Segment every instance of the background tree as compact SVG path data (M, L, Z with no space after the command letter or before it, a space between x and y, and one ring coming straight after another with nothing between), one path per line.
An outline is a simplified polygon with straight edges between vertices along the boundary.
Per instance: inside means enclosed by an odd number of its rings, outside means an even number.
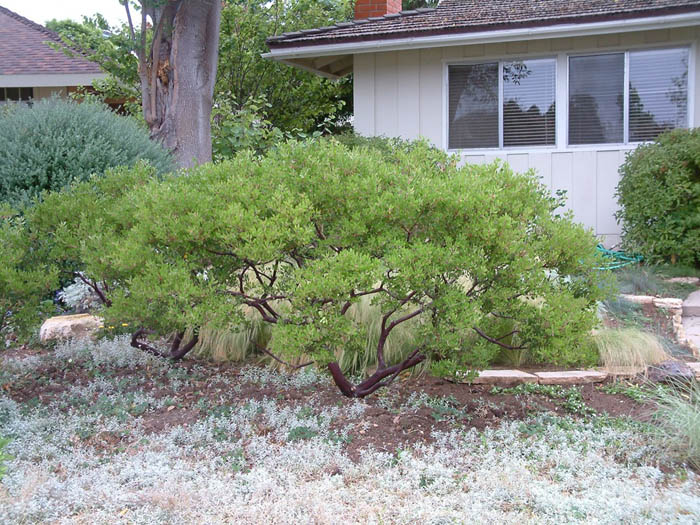
M211 139L211 110L217 70L221 0L139 0L136 4L140 10L141 18L140 29L135 26L128 0L120 0L125 7L133 49L139 61L139 75L144 116L152 138L161 142L173 153L181 167L212 161Z
M52 20L46 23L46 27L56 32L66 45L50 44L55 48L69 55L81 54L101 67L107 74L107 78L93 82L94 93L80 92L76 95L82 98L93 96L104 102L118 102L120 110L136 117L142 113L140 98L140 81L138 73L138 59L132 51L132 43L127 25L111 26L101 14L97 13L91 17L83 17L81 24L70 20Z
M216 101L240 111L253 103L257 105L266 102L269 106L265 116L273 126L285 131L300 130L304 132L311 132L328 117L341 120L352 113L352 78L334 82L278 62L262 59L261 54L267 51L266 39L275 35L304 28L326 26L352 18L353 0L226 0L222 14L219 67L216 94Z

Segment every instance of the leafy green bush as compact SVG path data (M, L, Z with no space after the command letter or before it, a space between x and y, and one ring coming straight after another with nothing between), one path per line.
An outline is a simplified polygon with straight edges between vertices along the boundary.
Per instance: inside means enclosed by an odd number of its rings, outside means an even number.
M334 140L284 143L261 158L246 150L228 162L200 167L183 176L172 175L160 180L140 166L79 184L67 192L49 197L26 216L30 230L47 233L34 236L49 244L53 259L72 259L86 277L106 294L108 303L104 313L108 324L141 327L133 336L134 347L179 360L199 342L198 329L236 331L262 319L271 328L265 351L282 361L298 363L307 356L318 365L327 365L343 394L360 398L391 382L399 373L426 360L451 362L454 367L478 368L487 365L504 349L527 350L530 360L569 364L589 359L577 350L597 321L595 304L604 295L594 237L570 219L554 213L559 204L533 175L516 175L504 164L458 167L455 159L422 143L396 149L390 161L378 150L359 147L351 150ZM377 371L359 385L351 385L337 361L339 355L365 354L371 341ZM163 350L146 335L174 335L170 350ZM378 323L364 322L358 308L367 300ZM66 214L78 207L85 211L67 222ZM398 332L410 324L411 342ZM346 359L345 372L352 370L358 360Z
M700 263L700 129L677 130L662 134L654 143L640 146L629 155L620 169L621 180L616 191L621 208L616 217L622 222L624 244L628 250L641 253L652 261L672 261L698 267Z
M352 150L359 148L367 148L374 149L380 152L386 161L394 159L397 152L402 151L407 152L421 142L414 142L394 137L374 136L366 137L351 131L338 134L333 139Z
M28 202L45 190L55 191L67 187L73 180L84 180L93 174L102 174L107 168L124 165L132 166L141 159L148 160L161 174L174 168L169 153L162 147L149 139L148 132L140 127L132 119L114 114L106 107L90 103L79 104L71 101L53 98L35 102L32 107L16 106L0 115L0 201Z
M50 310L52 303L44 301L55 287L57 280L57 270L53 264L45 263L46 258L39 257L33 248L31 239L26 233L24 221L9 210L0 211L0 281L0 346L6 339L13 339L25 335L40 322L41 316Z

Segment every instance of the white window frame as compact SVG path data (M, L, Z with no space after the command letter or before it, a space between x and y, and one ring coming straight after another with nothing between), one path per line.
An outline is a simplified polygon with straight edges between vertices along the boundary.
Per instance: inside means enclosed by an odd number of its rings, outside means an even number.
M443 135L443 143L447 151L453 152L476 151L482 153L508 151L519 151L524 148L543 151L556 149L558 137L557 131L559 114L558 105L558 89L557 80L559 76L559 62L556 55L548 54L540 56L530 56L526 58L515 57L497 58L481 58L477 60L453 60L443 61L443 70L444 74L443 85L444 116ZM555 115L555 145L514 146L504 147L503 96L503 62L511 62L539 60L545 59L553 60L555 69L555 102L557 102L557 109ZM494 63L498 63L498 126L499 146L491 148L449 149L449 66L476 65Z
M693 128L695 105L697 43L693 40L684 40L662 45L654 45L644 44L602 48L594 48L583 51L570 51L543 53L521 56L486 56L462 59L457 58L443 59L443 88L442 92L443 110L442 143L445 151L466 156L482 156L502 153L511 154L519 154L592 150L597 151L631 149L646 142L629 142L629 53L639 51L651 51L669 49L688 49L687 121L686 127ZM471 65L498 62L500 73L503 62L521 61L555 58L555 98L556 104L555 145L539 146L520 146L489 148L449 148L449 65ZM625 54L623 127L624 131L622 143L611 143L570 145L568 140L569 130L569 57L590 55ZM499 76L499 143L503 145L502 98L502 72Z
M652 47L630 48L623 50L606 50L598 52L567 53L566 107L567 111L566 128L566 144L568 148L620 146L636 146L650 141L629 141L629 104L630 54L636 52L685 49L688 53L688 69L686 111L686 127L692 127L691 102L694 92L694 77L692 65L694 63L691 45L671 45L660 47ZM580 144L569 144L569 122L568 118L569 94L570 58L575 57L610 55L620 54L624 55L623 118L623 142Z

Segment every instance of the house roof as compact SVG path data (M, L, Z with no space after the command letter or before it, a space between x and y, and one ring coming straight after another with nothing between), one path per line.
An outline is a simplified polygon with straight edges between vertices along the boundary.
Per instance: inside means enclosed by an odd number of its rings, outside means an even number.
M55 74L63 75L80 74L92 74L99 75L103 73L98 65L79 55L69 57L62 52L51 48L46 42L54 42L63 45L62 41L56 33L17 14L5 8L0 5L0 75L32 75Z
M289 47L297 47L413 37L544 26L563 24L620 20L700 11L700 1L696 0L443 0L437 8L415 10L366 19L339 23L332 26L286 33L268 38L267 43L271 50Z

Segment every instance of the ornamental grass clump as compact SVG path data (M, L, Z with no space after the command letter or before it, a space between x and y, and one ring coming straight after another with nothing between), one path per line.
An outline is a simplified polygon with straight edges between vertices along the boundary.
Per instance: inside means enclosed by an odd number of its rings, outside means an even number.
M654 419L666 450L675 458L691 465L696 469L700 469L700 385L695 381L688 385L679 384L670 388L658 389L654 398L657 404Z
M649 366L655 365L668 360L671 358L665 350L663 344L656 335L634 328L605 328L596 331L593 337L599 353L602 365L611 373L637 374L646 372Z
M396 149L390 159L375 149L360 147L351 150L332 140L285 143L261 158L245 151L228 162L194 168L186 176L174 175L161 179L142 166L83 183L38 206L26 219L29 231L45 230L44 249L84 277L104 299L104 315L109 325L134 327L132 346L159 356L180 360L197 346L205 330L241 332L255 323L264 323L269 330L257 349L280 364L327 367L340 391L348 397L364 397L391 383L403 372L428 360L470 370L485 366L504 350L526 350L530 361L572 364L591 359L579 350L597 321L595 304L607 294L594 236L555 209L561 205L532 174L519 175L503 164L458 167L455 158L421 143ZM355 385L348 378L361 361L372 367L370 375ZM67 210L85 208L80 216L64 222ZM373 323L362 319L361 308L372 308ZM372 359L353 360L349 356L366 354L371 344ZM170 335L168 349L157 343Z
M117 115L104 106L93 103L80 104L73 101L50 98L35 102L30 106L16 106L0 114L0 202L7 201L15 205L29 203L44 191L56 191L67 187L73 181L85 180L92 175L102 175L107 169L118 166L132 166L141 160L149 162L161 174L173 169L174 165L169 153L159 144L149 139L148 131L131 118Z

